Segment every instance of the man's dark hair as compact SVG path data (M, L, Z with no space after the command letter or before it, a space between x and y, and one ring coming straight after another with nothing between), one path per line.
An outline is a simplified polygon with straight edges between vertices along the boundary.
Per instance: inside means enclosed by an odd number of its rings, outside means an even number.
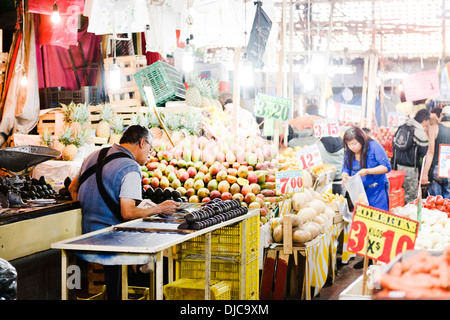
M436 108L432 108L430 111L430 113L435 113L437 116L439 118L442 112L442 109L439 107L434 107Z
M429 111L425 109L420 109L416 114L414 118L418 123L421 123L422 121L429 120L430 118L430 113Z
M150 144L151 144L153 140L153 136L150 130L147 128L141 125L130 125L124 132L121 138L119 143L121 144L126 143L135 144L139 143L142 138L146 139Z

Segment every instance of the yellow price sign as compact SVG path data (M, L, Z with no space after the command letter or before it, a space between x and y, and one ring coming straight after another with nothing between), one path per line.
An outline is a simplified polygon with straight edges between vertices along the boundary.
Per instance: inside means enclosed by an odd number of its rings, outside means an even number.
M368 258L387 263L392 260L395 256L404 251L414 249L414 245L417 235L419 227L419 222L406 218L375 208L359 204L356 204L354 211L348 243L347 250L363 256L367 253Z

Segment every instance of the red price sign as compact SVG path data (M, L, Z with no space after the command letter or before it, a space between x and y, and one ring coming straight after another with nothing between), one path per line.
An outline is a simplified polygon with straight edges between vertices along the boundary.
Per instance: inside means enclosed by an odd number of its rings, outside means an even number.
M396 127L402 125L405 121L406 119L405 114L401 113L399 113L389 112L388 117L388 125L391 126Z
M368 258L387 263L392 260L395 256L404 251L414 249L415 240L418 232L419 222L406 218L381 210L360 204L356 204L350 231L347 250L363 256L367 253Z
M291 193L299 192L303 192L303 180L302 178L303 174L303 170L295 170L291 171L282 171L276 172L276 195Z
M341 103L339 115L339 120L345 122L359 122L361 118L361 106L358 105L342 104Z
M315 137L318 138L326 136L338 136L339 134L339 124L338 120L334 119L321 119L323 120L318 120L314 121L314 129Z
M296 152L296 156L299 160L299 164L301 169L304 170L313 166L323 164L319 150L316 144L314 144L310 146L302 149Z

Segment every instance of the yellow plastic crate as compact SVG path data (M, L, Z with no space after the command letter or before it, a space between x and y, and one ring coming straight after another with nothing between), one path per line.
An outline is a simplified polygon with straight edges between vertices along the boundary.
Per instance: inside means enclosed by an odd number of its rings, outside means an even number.
M182 278L164 286L163 289L164 296L166 300L205 300L205 280ZM211 296L211 300L230 300L230 296L231 286L230 282L224 281L220 281L211 286L210 287Z
M245 284L245 295L244 299L252 299L259 296L259 248L260 236L259 215L251 218L247 219L245 260L241 261L242 257L241 252L241 247L243 224L244 223L240 222L234 225L221 228L211 233L211 268L210 272L211 280L220 281L231 281L231 300L240 300L241 280L241 263L245 263L245 271L246 275ZM205 265L204 261L205 247L205 236L199 236L176 246L176 279L184 278L197 279L205 279Z

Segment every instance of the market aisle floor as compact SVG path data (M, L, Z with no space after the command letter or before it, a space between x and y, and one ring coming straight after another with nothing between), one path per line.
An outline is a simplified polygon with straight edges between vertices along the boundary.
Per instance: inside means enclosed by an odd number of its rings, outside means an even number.
M355 264L363 259L363 257L357 256L350 260L348 264L341 264L339 258L337 264L337 272L334 283L332 285L329 280L327 282L320 292L319 295L314 298L314 300L339 300L339 294L344 290L359 277L362 275L362 269L354 269L353 267Z

